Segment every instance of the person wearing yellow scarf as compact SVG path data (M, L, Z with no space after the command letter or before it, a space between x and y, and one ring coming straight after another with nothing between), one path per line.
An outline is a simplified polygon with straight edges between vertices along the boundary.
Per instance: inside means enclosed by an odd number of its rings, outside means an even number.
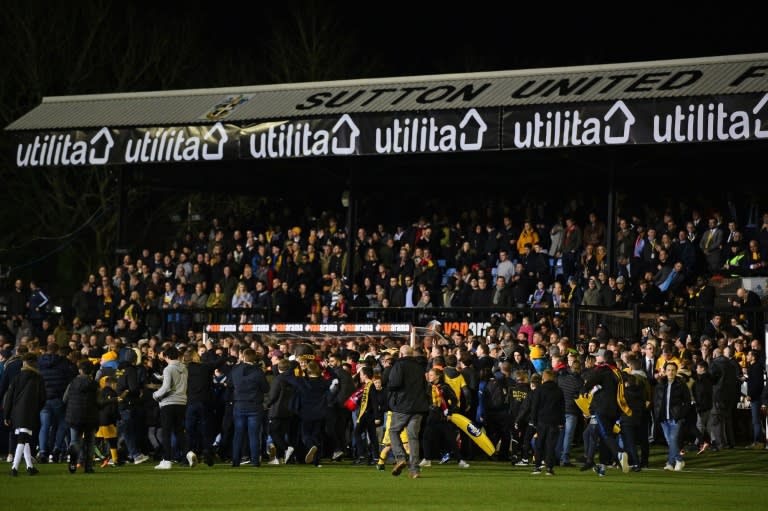
M356 442L357 458L353 463L357 465L374 465L379 457L379 447L376 427L381 424L381 414L378 408L377 390L373 383L373 369L367 366L362 366L359 372L360 379L363 391L360 398L354 432Z

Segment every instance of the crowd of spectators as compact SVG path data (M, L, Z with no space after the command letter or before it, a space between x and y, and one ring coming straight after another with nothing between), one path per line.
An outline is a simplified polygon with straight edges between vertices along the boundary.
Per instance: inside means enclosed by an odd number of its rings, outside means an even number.
M504 215L498 225L491 220L464 229L460 222L432 224L424 216L409 226L397 226L391 233L380 223L374 229L358 228L351 243L332 216L284 231L278 224L261 231L225 227L215 218L209 229L188 233L164 248L128 255L114 268L102 265L84 279L65 310L65 328L73 333L102 328L133 341L153 335L186 337L190 330L200 331L203 324L235 319L253 322L315 322L348 321L351 308L370 307L513 307L560 308L574 304L625 309L637 303L648 309L714 305L714 297L707 286L708 279L768 275L768 214L763 215L762 225L749 224L742 227L715 211L707 219L694 209L687 218L676 219L669 211L660 218L617 217L611 252L607 248L609 226L593 212L580 219L570 214L549 224ZM19 278L7 299L11 335L30 334L44 341L57 327L60 316L49 314L52 302L35 283L24 284ZM759 305L752 292L741 306ZM238 314L211 314L235 308Z
M733 317L713 316L697 339L664 321L635 340L612 338L599 330L583 338L569 340L558 317L536 321L515 312L515 308L562 309L574 304L622 309L637 303L660 312L664 307L713 306L715 296L710 279L764 275L768 246L768 213L761 225L749 224L743 228L714 211L706 219L694 209L688 218L675 219L670 212L659 219L622 216L616 220L612 264L607 259L607 225L593 212L583 219L569 214L551 224L504 215L499 226L491 220L464 230L459 222L434 224L424 218L390 232L380 223L375 229L358 228L351 243L334 218L284 231L277 225L262 230L225 228L215 219L209 229L187 234L164 249L128 255L113 270L104 265L86 277L71 300L71 315L52 314L48 295L33 282L16 281L8 299L8 318L0 355L4 367L26 351L38 351L71 370L83 357L98 362L113 352L121 364L135 363L144 369L144 385L158 385L163 364L157 354L169 347L195 353L218 369L212 385L239 361L243 349L253 349L261 367L276 374L278 360L292 356L299 361L291 341L273 345L257 336L225 336L203 342L203 325L218 320L322 323L348 320L351 308L508 307L483 337L445 331L447 342L428 343L424 356L430 368L439 357L454 356L475 383L471 390L476 395L480 368L489 367L492 373L523 370L528 378L554 365L553 357L570 353L587 370L600 350L612 350L623 369L633 369L632 358L651 345L655 357L671 354L680 361L679 370L693 374L699 362L713 362L713 352L739 362L746 376L746 352L765 366L761 346L751 333L759 330L758 317L735 310L761 306L760 297L741 287L733 303ZM336 338L315 342L316 359L323 364L338 353L356 376L356 363L380 365L400 342L386 337L344 342ZM160 449L152 400L146 402L140 430L145 449ZM216 430L227 439L226 398L221 397ZM663 377L663 365L647 376L649 382ZM337 441L333 453L348 447L347 442ZM127 353L135 348L137 356L129 363Z

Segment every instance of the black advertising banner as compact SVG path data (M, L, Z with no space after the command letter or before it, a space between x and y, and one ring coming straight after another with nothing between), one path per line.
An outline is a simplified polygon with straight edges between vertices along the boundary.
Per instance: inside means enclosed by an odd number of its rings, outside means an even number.
M333 156L444 153L639 144L660 144L756 140L768 138L768 93L734 95L542 105L518 107L448 110L444 111L367 114L342 114L330 117L262 122L244 126L219 122L212 125L177 127L115 128L36 133L20 132L15 155L17 167L37 167L159 163L185 163L202 161L298 158Z
M503 137L502 148L506 150L637 144L659 144L756 140L768 138L768 94L748 94L744 95L696 97L590 103L578 105L540 105L522 108L505 108L503 116Z
M380 155L482 151L499 149L499 109L472 109L468 110L376 115L358 115L344 114L337 117L306 120L290 120L260 123L243 129L241 134L240 155L241 159L269 159L319 156Z
M174 163L238 159L239 126L216 123L208 126L111 129L104 127L98 130L84 131L55 132L32 135L22 134L16 148L16 163L18 167L72 166L151 163Z

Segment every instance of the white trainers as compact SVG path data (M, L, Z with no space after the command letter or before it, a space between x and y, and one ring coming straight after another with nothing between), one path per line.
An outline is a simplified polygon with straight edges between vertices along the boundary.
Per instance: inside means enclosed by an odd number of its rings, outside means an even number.
M289 445L286 449L284 457L284 462L286 465L294 452L294 447Z
M196 455L194 451L189 451L187 454L187 463L189 463L189 468L191 468L197 465L197 453Z
M471 466L467 462L463 460L459 460L458 465L459 468L468 468Z
M430 467L431 465L431 460L424 458L426 459L422 459L419 464L420 467Z
M154 467L154 469L159 470L169 470L173 467L171 461L167 460L162 460L159 464Z
M317 446L312 445L308 451L305 456L305 462L306 464L310 464L314 462L314 458L316 453L317 453Z
M12 454L8 454L6 460L7 463L12 463L14 458Z
M272 459L266 464L271 465L280 465L280 460L276 457Z
M335 450L332 455L332 459L333 461L337 461L341 459L343 457L344 453L344 451L340 450Z
M676 461L674 468L674 471L678 471L678 472L683 470L685 466L685 462L681 460L677 461Z
M149 460L148 456L143 454L139 454L139 455L134 457L133 459L133 463L137 465L145 462Z
M629 473L628 454L625 452L620 452L619 455L619 462L623 473Z
M675 467L669 463L666 463L663 469L663 470L668 471L673 471Z

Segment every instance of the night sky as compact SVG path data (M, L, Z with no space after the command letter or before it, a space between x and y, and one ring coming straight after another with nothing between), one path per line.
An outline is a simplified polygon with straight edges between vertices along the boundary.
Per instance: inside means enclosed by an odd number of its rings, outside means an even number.
M318 79L341 79L504 70L710 56L768 51L761 18L744 9L709 11L697 6L694 13L647 2L622 6L628 13L584 7L563 7L557 4L465 2L455 9L442 2L395 1L382 3L304 1L223 3L193 0L180 4L173 2L102 3L88 0L78 3L79 10L40 0L7 0L0 15L6 53L5 70L12 77L18 74L14 68L30 58L49 68L61 66L56 79L32 85L44 95L252 85ZM184 63L177 80L160 80L147 76L121 87L109 79L93 78L76 84L66 73L84 52L68 41L86 38L99 6L103 8L102 32L107 32L107 40L119 41L115 49L104 48L103 58L116 62L138 41L145 43L136 47L138 54L160 52ZM279 80L280 48L311 41L311 33L327 48L320 71L311 72L298 68L311 65L299 58L293 64L295 79ZM89 51L101 50L97 37ZM100 64L97 57L93 69L98 71ZM30 31L18 27L27 24Z
M359 42L361 54L376 59L376 69L388 76L456 72L481 71L695 57L766 51L768 46L760 35L764 29L760 18L740 9L736 13L726 9L708 10L697 6L695 12L663 8L651 2L626 4L626 14L608 10L589 9L581 2L578 7L562 7L553 3L543 3L540 7L518 2L498 3L464 2L459 9L449 9L444 2L394 2L370 4L343 1L330 3L326 11L335 21L341 34L349 34ZM289 17L288 8L270 6L261 15L232 19L232 32L225 30L214 37L225 47L247 43L254 23L278 24ZM356 78L355 69L349 69L349 78ZM211 8L209 3L202 6L206 10Z

